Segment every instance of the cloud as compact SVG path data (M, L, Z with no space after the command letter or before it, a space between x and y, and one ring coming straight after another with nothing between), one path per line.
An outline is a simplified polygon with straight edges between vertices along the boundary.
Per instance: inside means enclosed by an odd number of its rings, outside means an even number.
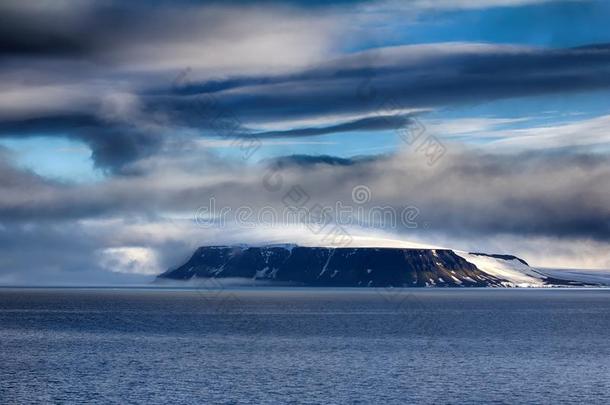
M353 187L364 183L374 195L371 204L386 205L398 210L406 205L418 206L429 230L459 235L507 234L558 237L584 237L600 240L610 240L610 213L607 203L610 199L610 166L604 156L580 154L558 156L529 154L505 155L463 150L452 144L453 149L432 167L428 166L424 156L411 148L394 155L346 160L341 158L295 156L264 162L257 166L233 163L221 163L197 168L195 162L177 156L160 165L148 166L137 175L113 177L93 185L67 185L51 182L3 165L3 192L0 198L0 216L3 221L73 219L122 215L153 216L163 212L194 212L214 197L219 205L235 208L247 204L255 210L268 205L279 209L283 207L282 198L292 186L301 186L312 200L331 207L339 201L349 204ZM264 186L266 181L280 184L281 191L270 190Z
M120 274L107 271L97 260L99 247L109 245L111 235L102 235L74 223L58 222L51 224L47 223L7 224L0 225L0 285L57 285L61 286L78 285L148 284L152 278L128 274Z
M490 132L488 136L496 139L487 146L497 148L506 152L518 150L539 150L560 149L604 145L610 144L610 134L607 130L610 126L610 114L597 117L550 125L510 130L498 130Z
M282 131L275 131L259 132L249 135L250 137L265 138L305 137L316 136L328 134L361 131L370 131L397 130L412 124L412 119L402 115L386 115L384 116L377 116L367 117L356 120L323 127L300 128Z
M76 139L84 142L91 148L92 158L98 167L107 168L120 168L126 163L148 156L157 151L163 142L163 138L158 129L150 125L139 125L137 121L131 122L109 122L95 116L83 114L76 115L57 115L24 120L0 122L0 137L19 138L41 136L57 136Z
M481 9L503 7L514 7L545 3L549 3L558 0L495 0L491 1L487 0L413 0L405 2L403 1L390 0L382 3L382 7L393 8L409 7L424 10L445 10L468 9ZM582 2L587 0L570 0L574 2Z
M486 134L492 134L500 127L525 122L532 118L527 117L513 118L479 118L462 118L435 120L426 119L426 130L439 136L446 137L451 137L458 136L463 139L463 135L469 134L473 135L486 136Z
M96 166L116 172L135 161L159 153L168 142L183 138L218 137L218 123L230 125L235 136L282 137L303 137L360 131L374 132L392 129L415 111L515 97L605 89L609 88L610 48L604 45L563 49L549 49L473 43L444 43L377 48L348 54L337 53L337 44L349 28L340 4L335 7L315 7L305 14L298 2L283 6L271 2L256 7L249 3L183 3L180 9L163 0L146 6L141 2L128 3L91 1L46 3L37 8L12 0L0 5L5 24L0 24L0 53L5 57L0 67L0 137L57 136L79 139L90 146ZM475 2L445 2L443 7L478 6ZM177 74L188 68L187 78Z
M14 0L7 0L0 7L0 13L3 17L0 26L0 53L5 55L72 58L89 60L109 66L141 71L180 69L189 66L208 73L232 73L279 69L307 64L322 57L331 45L332 25L322 12L312 17L303 16L292 7L270 3L257 7L252 4L224 4L220 2L199 3L190 1L174 2L159 1L153 2L75 1L46 2L33 6Z
M136 247L121 247L117 248L109 248L98 250L98 255L95 259L101 267L111 272L119 272L156 275L159 274L160 267L154 250L148 248Z
M269 165L276 168L283 168L292 166L303 167L319 165L342 166L349 166L354 165L360 162L376 160L372 157L348 158L342 158L334 156L324 155L289 155L264 161Z
M297 187L308 196L306 206L319 205L333 208L338 203L368 212L376 207L392 207L397 213L406 206L417 207L416 229L399 222L370 224L355 218L345 225L355 235L389 234L394 238L455 248L517 254L541 266L602 267L610 265L605 247L610 239L610 164L603 156L580 154L561 156L533 154L503 155L461 149L455 144L433 167L416 150L408 149L392 155L346 159L329 156L290 156L262 162L254 166L219 160L210 155L203 166L197 164L199 151L146 159L134 173L109 177L96 184L70 184L49 180L14 166L4 151L0 167L0 279L15 283L64 281L106 283L119 281L110 272L131 272L151 274L168 268L185 259L197 245L222 241L267 241L290 236L303 237L303 225L298 232L281 232L265 226L247 227L231 215L223 226L201 226L194 220L199 209L214 199L217 210L249 207L255 214L271 209L281 212L286 209L286 196ZM362 204L353 201L353 188L362 184L370 190L370 199ZM305 228L309 240L320 243L323 236Z
M165 125L165 112L153 113L146 106L156 98L148 93L151 88L170 84L179 71L191 67L191 77L201 80L240 74L280 73L318 62L327 57L335 41L334 26L324 13L301 13L293 6L283 6L273 3L263 5L184 2L178 7L174 2L158 1L154 3L102 1L93 0L48 2L33 5L18 1L8 0L0 5L0 137L53 136L77 138L90 145L93 159L98 167L117 170L127 163L160 150L164 138L173 137L180 127L200 128L199 123L193 118Z
M0 113L0 137L20 137L41 135L77 138L89 144L96 166L116 170L128 163L160 151L166 140L182 136L195 137L218 137L218 123L229 124L237 136L282 137L303 137L342 132L387 130L399 124L409 112L467 103L480 103L507 98L606 89L610 86L610 48L606 45L561 49L550 49L469 43L445 43L378 48L332 58L328 55L332 34L304 24L291 25L294 19L305 19L289 8L269 8L282 23L270 23L261 12L247 13L247 19L239 18L241 30L263 29L261 36L279 41L291 37L283 32L296 30L306 35L321 35L319 56L292 60L284 47L300 54L304 49L293 43L270 45L268 50L254 52L258 62L249 60L242 51L219 45L215 41L226 41L226 30L233 30L233 17L241 12L239 7L207 6L192 13L172 11L162 23L157 15L135 17L136 6L122 7L109 2L116 15L107 10L93 23L93 36L98 28L100 39L92 41L90 53L69 56L64 60L36 54L35 48L24 62L29 68L18 70L20 58L7 51L9 62L0 66L0 76L10 79L0 90L0 105L9 106ZM269 62L281 55L289 60L287 68L269 69ZM318 125L295 127L295 122L316 122L332 116L346 118ZM162 54L165 44L173 53L180 49L199 61ZM110 16L118 22L116 32L108 33L101 28ZM203 57L206 40L221 48L210 52L217 58ZM237 46L246 47L259 36L238 37ZM155 45L153 54L140 59L134 49L147 49ZM213 25L197 24L194 32L188 22L198 18L203 22L212 17ZM54 28L67 30L69 36L77 36L69 20L64 26ZM14 5L25 18L24 27L31 25L29 13ZM190 67L186 76L173 81L178 71ZM153 14L165 10L166 4L151 8ZM172 66L154 64L154 60L175 62ZM107 52L125 52L117 57L108 57ZM192 41L198 44L197 51L189 48ZM148 32L161 25L163 29L157 33ZM88 7L103 7L93 1ZM121 40L112 40L120 32ZM12 24L7 30L20 28ZM60 7L58 13L68 12Z
M610 82L604 72L610 67L610 47L553 50L455 43L445 44L404 46L371 50L340 58L321 66L290 75L259 77L224 84L221 90L212 92L216 101L243 122L277 121L332 114L384 112L399 109L436 107L464 103L477 103L506 98L609 88ZM157 100L149 107L154 111L170 111L169 115L180 122L196 112L193 94L186 95L179 92ZM211 94L203 82L199 94ZM191 93L194 85L190 84Z

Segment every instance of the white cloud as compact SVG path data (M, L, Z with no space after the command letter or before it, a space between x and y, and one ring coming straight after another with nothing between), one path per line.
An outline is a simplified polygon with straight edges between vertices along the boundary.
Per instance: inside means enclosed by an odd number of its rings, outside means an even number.
M610 143L610 114L597 117L560 124L519 129L494 131L487 136L498 138L487 146L496 150L502 150L506 152L513 152L516 150L536 150L552 148L562 148L574 146L589 146Z
M166 70L192 68L195 75L217 75L222 76L236 74L278 72L305 66L318 61L327 56L333 44L334 28L331 19L323 15L301 16L288 9L268 8L201 7L181 13L169 13L169 22L174 24L174 29L181 32L150 42L145 40L128 43L123 47L111 52L121 65L131 70Z
M436 135L445 137L454 135L475 134L479 135L481 132L494 131L500 126L512 124L527 121L528 117L522 118L465 118L434 120L427 120L423 117L421 122L424 122L427 130Z
M155 250L142 247L120 247L118 248L108 248L100 250L98 253L97 259L100 266L107 271L122 273L149 274L153 275L158 274L162 271L159 265Z

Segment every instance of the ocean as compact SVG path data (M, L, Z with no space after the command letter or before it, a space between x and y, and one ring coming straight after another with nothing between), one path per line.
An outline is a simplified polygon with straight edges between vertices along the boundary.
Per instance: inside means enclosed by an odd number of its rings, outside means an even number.
M517 404L610 403L610 289L332 289L290 287L250 289L0 289L0 404L59 403L107 403L260 404L403 404L407 403L446 404L503 403Z

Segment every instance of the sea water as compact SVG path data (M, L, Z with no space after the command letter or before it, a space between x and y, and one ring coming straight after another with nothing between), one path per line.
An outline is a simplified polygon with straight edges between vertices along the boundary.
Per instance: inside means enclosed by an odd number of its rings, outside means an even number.
M293 403L319 404L488 403L610 403L610 290L412 289L346 289L269 288L254 289L0 289L0 403L183 403L260 404Z

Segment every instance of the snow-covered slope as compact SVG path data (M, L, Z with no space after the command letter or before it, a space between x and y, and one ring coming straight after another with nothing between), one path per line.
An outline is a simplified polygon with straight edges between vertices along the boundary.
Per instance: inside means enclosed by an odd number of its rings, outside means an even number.
M584 283L593 284L598 284L606 286L610 286L610 270L577 270L555 269L544 268L538 270L541 272L555 278L562 279L572 280Z
M504 284L508 287L541 287L545 286L547 277L536 271L516 258L510 260L459 251L453 251L459 256L463 258L467 261L473 264L480 270L488 274L507 281Z

